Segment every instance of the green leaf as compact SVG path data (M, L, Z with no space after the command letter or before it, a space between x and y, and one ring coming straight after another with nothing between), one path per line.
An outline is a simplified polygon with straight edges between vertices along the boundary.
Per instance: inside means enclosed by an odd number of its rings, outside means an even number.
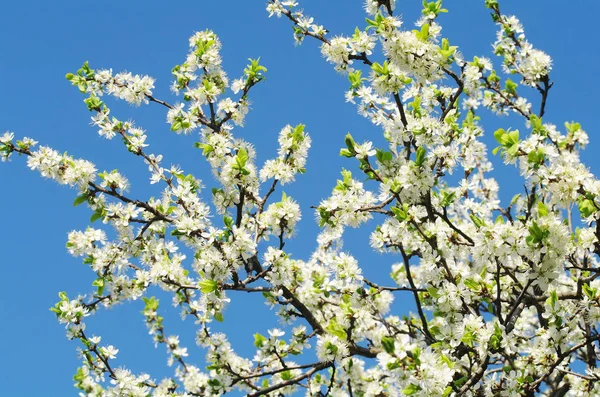
M461 338L461 342L465 343L468 346L473 346L473 343L476 339L476 337L473 331L469 329L470 330L466 330Z
M348 78L350 82L351 86L351 89L356 89L360 88L361 85L363 80L365 80L365 79L361 77L362 73L360 69L355 71L348 74Z
M267 338L262 335L258 333L254 334L254 346L258 348L262 348L264 344L267 340Z
M171 237L172 236L181 236L186 235L186 233L181 231L177 229L175 229L170 232Z
M423 3L423 7L422 14L426 16L432 13L437 17L439 13L445 13L449 10L442 8L442 0L440 0L429 2L423 0L422 5Z
M199 286L202 292L206 294L216 291L218 287L218 283L216 281L207 279L199 282Z
M539 216L544 217L542 216L547 216L549 212L548 209L548 208L542 201L538 201L537 204L537 208Z
M500 143L501 147L495 148L493 152L494 156L499 150L506 150L507 153L513 156L517 154L519 149L519 130L509 131L511 130L506 131L503 129L499 129L494 132L494 138Z
M73 206L77 206L87 201L88 200L88 196L87 194L83 194L78 196L74 199Z
M99 219L103 217L103 211L97 211L91 216L90 221L92 223Z
M260 58L255 59L249 59L250 63L244 70L244 74L246 75L249 81L255 83L265 78L264 77L263 73L268 71L265 67L259 64Z
M452 63L453 59L452 58L456 51L458 47L456 46L450 46L449 43L448 39L444 38L443 40L442 38L442 46L439 50L439 52L442 56L444 62L447 63Z
M476 122L480 120L480 117L475 115L472 110L469 110L464 120L463 121L463 127L469 127L473 128L476 126Z
M586 218L590 216L591 216L597 212L597 208L593 200L589 198L581 199L578 203L578 208L582 216L582 217Z
M412 102L411 101L408 105L407 104L408 108L412 109L412 112L415 117L418 118L422 117L421 101L421 97L419 96L415 96L415 97ZM417 135L422 132L418 131L415 131L416 136Z
M507 143L509 143L513 145L516 144L518 144L519 140L519 130L515 130L508 132L507 130L508 135L508 139Z
M375 29L379 34L384 27L384 23L385 19L382 14L379 12L375 15L374 20L373 20L366 18L367 25L367 30L371 29Z
M326 224L330 224L328 225L334 226L334 224L331 220L331 215L332 217L331 211L328 210L322 207L318 207L317 210L319 214L320 219L319 222L319 227L323 227Z
M394 354L395 348L395 339L391 337L387 336L386 336L382 338L382 345L385 351L389 354Z
M353 155L356 154L355 147L354 149L355 143L355 142L353 138L350 133L347 133L345 137L345 143L349 152L353 154Z
M467 382L469 378L466 376L464 376L458 379L453 382L456 387L459 388Z
M203 155L206 156L207 156L214 151L214 147L209 144L198 142L197 142L193 145L197 148L203 150Z
M354 155L347 149L343 148L341 149L340 150L340 156L350 158L354 157Z
M495 70L493 70L489 73L488 78L488 80L493 83L497 83L500 82L501 78L497 75Z
M105 279L102 277L101 277L93 281L92 286L98 287L97 288L97 294L98 296L102 296L105 286Z
M420 146L416 151L416 157L415 164L420 167L421 166L422 166L425 160L426 156L426 149L422 146Z
M91 95L91 96L85 99L84 100L85 105L86 104L89 111L97 111L101 110L103 103L97 96L93 95Z
M438 289L434 287L430 286L428 288L427 286L427 291L432 297L437 299L440 296L438 292Z
M395 216L398 221L402 222L408 219L409 216L408 211L408 204L404 203L402 208L396 206L392 207L391 206L391 210Z
M521 194L517 194L513 196L511 200L509 205L512 206L514 205L521 196Z
M485 224L485 223L482 219L477 216L473 214L470 214L470 218L472 221L478 228L484 226Z
M234 224L233 219L233 218L227 215L225 215L224 218L224 224L228 229L232 229Z
M224 321L224 317L222 313L223 312L216 312L214 315L214 319L219 322L223 322Z
M590 300L595 300L597 295L598 291L596 288L592 288L588 283L584 284L583 283L582 289L583 291L587 296Z
M442 207L447 207L451 204L456 200L456 192L453 192L449 193L446 191L442 191L442 198L441 203Z
M473 291L479 291L481 286L480 286L479 282L478 282L473 279L468 278L463 281L463 282L466 287Z
M529 118L533 132L539 134L546 136L548 134L547 133L543 125L542 118L541 118L536 115L532 113Z
M85 93L87 89L87 83L83 80L79 80L78 84L77 82L78 89L79 89L81 93Z
M337 354L337 353L339 350L338 346L330 342L327 342L325 346L327 351L331 352L329 353Z
M299 124L295 126L292 132L292 136L295 141L297 142L301 142L304 138L304 133L305 125L303 124Z
M377 75L382 76L388 76L390 73L389 67L389 63L386 61L383 62L385 63L381 64L380 64L376 62L371 65L371 68Z
M398 360L388 362L386 365L386 368L391 371L395 369L401 368L402 366L401 362L397 359Z
M159 300L155 297L153 296L148 298L146 297L141 297L145 304L145 308L144 311L152 312L156 312L159 306Z
M519 150L518 142L517 144L513 144L509 146L507 146L507 148L506 152L511 155L514 156L518 153L518 148Z
M447 397L451 395L453 391L453 390L452 386L447 386L444 390L442 397Z
M507 79L505 82L505 91L509 94L513 96L516 96L517 94L517 84L512 81L513 80Z
M572 134L580 130L581 128L581 127L580 123L573 122L569 123L570 122L565 122L565 127L570 134Z
M244 167L247 162L248 158L248 154L245 148L244 149L243 147L239 149L237 154L236 159L237 162L240 167Z
M352 173L346 169L342 169L341 174L342 172L343 180L337 180L337 184L334 190L344 192L348 190L352 184Z
M337 323L337 321L334 316L330 321L326 328L327 331L331 334L337 337L342 340L347 340L347 334L345 330L341 325Z
M504 143L504 136L506 133L506 131L504 129L500 128L501 129L497 129L494 133L494 137L498 142L499 144L503 145Z
M415 37L421 41L426 42L429 38L429 30L430 26L428 23L424 23L421 27L420 31L414 30L412 31L415 35Z
M535 169L539 168L539 166L543 164L545 160L545 153L544 149L541 147L528 153L528 162L532 164L533 164Z
M409 396L415 394L421 390L421 387L418 385L412 384L413 383L410 384L402 390L402 392L404 395Z
M283 381L287 381L291 379L292 379L292 374L291 370L286 370L282 372L281 371L280 375Z
M558 296L556 290L554 290L550 292L550 295L546 302L550 307L554 308L556 304L558 301Z
M529 228L530 235L526 237L526 242L530 247L535 247L541 244L543 240L547 238L550 232L545 228L540 227L534 220Z
M347 186L351 186L352 182L352 174L350 171L343 169L341 173L342 173L343 179L343 183Z
M380 150L381 149L376 149L376 158L380 163L384 164L392 160L393 156L392 152Z
M494 324L494 335L493 333L489 340L489 344L490 348L494 351L496 351L500 348L502 339L502 331L499 327L498 324Z

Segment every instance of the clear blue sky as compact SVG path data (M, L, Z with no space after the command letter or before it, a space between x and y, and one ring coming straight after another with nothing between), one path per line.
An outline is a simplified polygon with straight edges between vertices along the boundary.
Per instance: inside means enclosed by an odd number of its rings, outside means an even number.
M359 140L379 138L381 132L356 114L354 106L343 101L347 82L322 59L315 41L308 40L301 48L294 48L290 24L286 20L267 19L263 1L156 1L53 2L39 1L3 2L0 11L0 134L7 130L37 139L40 143L94 161L100 170L121 169L133 183L132 196L148 198L146 166L125 151L118 141L103 141L92 127L81 94L64 79L65 72L73 72L87 59L93 68L112 68L156 77L155 96L176 103L169 90L171 68L185 59L188 37L195 31L213 28L222 40L225 69L232 79L240 75L248 57L259 57L268 70L267 80L251 91L252 109L243 128L235 132L256 144L261 161L274 155L276 136L285 124L305 123L313 141L306 174L284 190L300 202L304 214L296 239L287 246L295 257L306 258L314 246L317 229L311 207L328 195L342 166L354 171L356 163L336 156L348 130ZM2 284L0 291L0 396L75 396L71 378L79 363L75 351L78 342L66 341L63 328L48 309L57 299L57 291L65 290L72 296L89 292L94 275L88 267L68 255L64 247L69 230L85 228L90 215L85 206L71 207L76 192L47 180L28 170L23 159L15 156L10 164L0 164L0 241ZM597 122L598 31L588 17L599 14L600 3L594 0L561 1L555 0L502 1L503 11L519 15L531 42L554 57L552 78L556 83L550 94L546 120L561 126L565 121L578 120L591 136L591 143L583 156L594 172L599 173ZM165 376L166 353L162 347L155 350L143 322L141 301L102 311L88 321L89 332L103 335L103 341L121 349L116 365L125 365L135 371L147 371L155 377ZM135 108L109 100L113 113L122 119L132 118L149 133L149 152L165 154L165 160L197 174L209 188L214 182L199 151L192 148L193 137L175 136L166 124L164 109L154 104ZM441 17L445 35L469 58L476 54L490 56L496 29L481 1L445 1L450 13ZM251 357L252 331L265 333L274 321L259 297L231 295L232 305L226 313L224 327L231 329L232 344ZM356 26L365 26L361 1L333 0L302 0L305 11L333 32L350 34ZM360 259L368 275L383 281L397 258L370 254L365 231L349 233L348 250ZM193 345L192 323L182 323L177 314L167 317L167 332L182 332L192 359L199 363L204 354ZM522 188L511 173L499 168L497 174L505 198ZM420 0L398 1L406 25L411 25L419 13ZM489 134L499 126L522 128L521 120L492 118L483 124ZM170 302L163 300L163 308L171 310Z

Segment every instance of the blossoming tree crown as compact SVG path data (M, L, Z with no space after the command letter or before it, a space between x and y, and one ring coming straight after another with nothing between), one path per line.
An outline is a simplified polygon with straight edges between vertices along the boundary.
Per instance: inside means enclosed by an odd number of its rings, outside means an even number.
M422 17L413 29L405 27L395 10L395 0L366 0L367 23L351 36L333 36L300 9L296 1L267 1L268 15L289 19L298 45L308 38L319 44L323 55L350 82L345 98L384 135L386 147L375 147L372 142L357 143L349 133L339 154L350 159L331 195L315 208L321 230L314 253L291 253L283 249L301 216L299 203L278 189L304 172L311 140L303 124L281 128L277 155L259 166L253 145L234 135L234 127L243 125L252 88L263 80L267 70L258 59L251 59L239 78L230 81L223 68L218 37L211 30L193 34L184 62L174 67L172 89L181 101L173 105L153 96L153 78L91 67L88 63L66 78L82 93L100 135L107 139L119 138L127 150L147 164L151 183L162 187L161 196L144 199L128 195L129 180L118 170L99 172L93 164L6 132L0 139L2 161L21 154L33 171L79 190L75 203L89 206L93 227L68 233L67 249L97 274L90 294L72 298L62 291L53 310L71 338L78 340L82 363L75 374L75 386L86 396L203 396L242 392L250 396L281 396L302 392L311 396L600 396L599 368L600 272L597 255L600 251L600 183L579 160L578 151L589 139L576 121L560 127L543 122L551 86L551 58L528 41L518 18L503 14L496 0L484 1L499 29L492 49L501 66L498 70L488 57L467 58L443 36L438 18L447 11L440 1L423 1ZM166 347L173 377L160 380L147 373L132 373L115 360L119 350L86 328L85 318L99 310L136 298L144 301L144 319L155 342ZM170 129L178 134L200 133L196 146L214 173L213 191L204 191L200 181L180 168L164 164L162 155L149 152L145 130L111 111L104 99L112 96L134 105L154 103L164 109ZM243 357L234 352L225 334L211 331L213 321L235 323L227 315L227 303L242 293L260 293L282 322L282 328L254 335L255 356ZM499 145L491 152L519 170L527 187L504 207L500 203L478 111L481 106L501 115L513 112L523 118L521 130L505 128L492 133ZM358 263L341 245L345 227L357 227L373 218L378 222L369 239L374 250L398 257L386 286L364 278ZM153 285L171 294L183 317L195 321L197 342L206 352L206 366L194 362L162 317L158 300L147 292ZM389 307L398 295L414 300L415 313L392 313ZM459 174L459 183L449 183L448 175Z

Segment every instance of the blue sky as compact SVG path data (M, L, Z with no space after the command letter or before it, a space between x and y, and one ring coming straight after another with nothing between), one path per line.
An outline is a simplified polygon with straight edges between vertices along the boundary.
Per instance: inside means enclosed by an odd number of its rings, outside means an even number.
M348 82L323 61L315 42L308 39L302 47L294 48L289 21L267 18L263 1L183 1L176 2L105 0L102 4L74 2L3 2L0 17L0 133L9 130L20 136L30 136L44 144L94 162L100 170L120 169L134 183L130 194L145 199L151 194L145 165L127 153L118 141L104 141L89 124L91 116L82 102L83 96L63 78L88 59L92 68L112 68L156 77L155 96L176 103L169 90L171 68L185 59L188 37L197 30L212 29L222 38L225 69L232 78L239 76L248 58L259 57L268 70L267 80L251 91L252 109L243 128L235 132L256 145L260 163L275 154L277 133L286 124L304 123L313 140L306 173L284 190L302 204L303 219L298 228L298 237L286 246L295 258L306 258L312 249L318 229L310 205L317 205L331 190L342 166L355 171L356 163L337 157L345 134L350 131L358 141L380 138L381 132L356 114L354 106L343 101ZM64 247L69 230L86 228L91 213L83 206L72 208L75 191L46 180L27 169L23 158L14 157L12 162L0 165L0 248L3 285L0 291L0 396L75 396L71 378L78 364L74 343L66 340L63 328L48 309L57 301L57 291L65 290L72 296L89 292L95 274L85 265L68 255ZM596 174L600 169L598 157L596 87L600 55L596 52L598 29L584 19L600 12L598 1L512 0L501 2L505 13L515 13L523 22L530 42L554 57L553 86L545 120L561 126L566 121L580 121L592 140L582 157ZM89 320L89 330L120 349L117 364L165 377L166 354L162 346L155 350L143 322L141 301L100 312ZM149 152L164 154L167 163L174 163L199 176L208 188L215 185L206 163L192 145L195 139L170 133L163 108L153 104L136 108L108 99L112 112L122 119L132 118L149 133ZM481 1L445 1L451 13L441 16L445 36L469 58L475 55L490 56L496 29ZM259 297L231 295L232 303L222 326L230 330L233 345L251 356L252 332L264 332L274 324L272 315ZM307 12L334 33L349 33L365 24L360 1L334 0L301 2ZM347 246L374 279L384 280L395 257L370 254L366 231L350 231ZM194 360L199 362L204 354L193 345L192 322L182 323L175 312L167 317L167 331L180 333ZM523 188L513 171L498 167L496 173L504 199ZM485 113L484 127L488 133L499 127L523 128L522 122L514 118L496 118ZM399 9L409 29L418 16L420 1L400 1ZM162 308L172 312L169 301L163 300Z

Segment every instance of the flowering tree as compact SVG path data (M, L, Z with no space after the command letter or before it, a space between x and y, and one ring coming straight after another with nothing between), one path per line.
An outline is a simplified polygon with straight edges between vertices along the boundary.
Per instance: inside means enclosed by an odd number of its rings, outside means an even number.
M529 44L517 17L502 14L497 0L484 2L499 30L493 47L503 66L497 71L487 57L466 58L442 36L438 16L446 12L441 1L425 2L416 30L404 29L393 0L366 0L367 26L350 37L328 37L328 31L301 11L295 1L269 0L266 11L291 22L298 45L308 38L320 43L323 56L350 80L346 100L357 104L360 113L382 130L387 146L376 149L371 142L357 143L349 133L339 154L355 161L354 173L344 170L331 195L315 208L322 231L317 237L318 249L300 260L283 249L301 215L298 203L277 189L303 172L311 142L303 124L281 129L277 156L258 167L253 146L234 135L233 128L243 124L251 89L263 80L267 69L252 59L239 78L230 82L222 66L219 40L211 30L193 34L185 62L173 68L173 89L184 101L174 105L154 97L152 77L94 69L87 63L66 78L86 96L85 102L102 137L121 139L127 150L147 163L151 183L162 186L162 196L143 199L128 195L129 182L119 171L98 172L93 164L7 133L0 138L2 160L23 154L30 168L79 191L75 204L87 204L93 213L91 220L113 226L111 232L95 227L69 233L67 247L98 275L88 296L69 297L63 292L52 310L67 327L68 338L79 340L82 363L75 376L76 387L89 396L214 396L237 390L252 395L289 395L299 391L318 396L529 396L600 395L599 369L600 269L596 255L600 252L600 183L579 160L578 151L589 139L578 123L565 123L564 130L542 121L551 86L551 57ZM143 299L145 321L156 343L166 346L174 377L160 380L113 365L118 351L85 328L85 317L123 301ZM201 134L195 146L202 151L216 178L210 209L198 179L177 167L163 165L162 156L148 152L144 130L113 115L102 97L113 96L135 105L152 102L164 107L172 132ZM262 294L268 306L274 307L285 327L254 336L255 355L251 360L235 353L224 334L211 331L211 322L227 320L227 304L234 291ZM505 207L500 205L477 110L481 106L501 115L513 112L524 118L524 130L499 129L493 134L499 145L492 151L508 165L517 164L527 187ZM364 277L356 260L340 247L345 228L361 225L376 215L380 224L371 232L372 249L398 256L389 285L380 285ZM197 326L196 340L206 350L206 368L189 362L187 350L164 322L158 300L147 293L150 286L160 286ZM414 300L415 313L390 313L394 296L404 294ZM457 184L446 176L459 173Z

